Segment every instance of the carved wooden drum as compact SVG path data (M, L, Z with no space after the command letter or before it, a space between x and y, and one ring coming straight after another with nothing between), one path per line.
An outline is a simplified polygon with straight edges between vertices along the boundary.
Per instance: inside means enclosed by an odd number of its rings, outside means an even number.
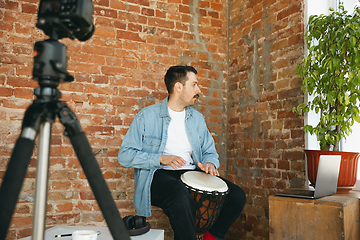
M204 172L196 171L188 171L181 175L181 180L185 185L190 192L192 196L196 202L196 228L198 234L202 234L206 232L212 225L215 221L218 216L223 202L228 193L228 187L226 183L221 179L219 177L213 176Z

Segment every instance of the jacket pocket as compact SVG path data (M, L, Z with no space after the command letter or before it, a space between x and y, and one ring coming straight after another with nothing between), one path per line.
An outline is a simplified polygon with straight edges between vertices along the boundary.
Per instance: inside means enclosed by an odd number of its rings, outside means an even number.
M153 136L144 136L143 139L143 144L144 150L151 151L149 152L153 152L157 151L161 143L161 139L157 137Z
M204 137L200 136L199 137L200 145L202 146L204 142Z

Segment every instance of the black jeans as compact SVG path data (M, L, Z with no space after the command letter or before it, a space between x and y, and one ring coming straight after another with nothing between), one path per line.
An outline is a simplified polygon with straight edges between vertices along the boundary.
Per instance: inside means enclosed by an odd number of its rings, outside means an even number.
M174 240L196 240L196 205L195 201L185 186L180 179L181 174L182 174L188 170L166 170L160 169L155 172L151 187L151 199L152 205L162 208L164 213L168 216L171 225L174 232ZM223 206L216 221L208 231L217 238L224 238L227 231L240 215L246 202L246 196L244 192L240 187L229 181L222 178L227 184L229 189L229 193L225 199Z

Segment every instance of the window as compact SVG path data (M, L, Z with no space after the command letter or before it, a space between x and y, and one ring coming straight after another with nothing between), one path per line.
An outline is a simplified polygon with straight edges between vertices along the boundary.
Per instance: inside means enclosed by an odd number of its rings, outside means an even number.
M330 13L329 8L331 7L337 10L340 0L319 0L315 1L307 0L306 3L306 8L305 17L307 20L310 15L328 14ZM352 128L352 134L347 137L346 141L343 139L340 144L340 148L342 151L359 152L360 150L360 123L355 122ZM305 138L305 148L310 149L319 150L320 148L318 141L316 140L316 136L311 135L308 133L306 133ZM305 124L316 125L319 120L319 116L314 112L309 112L305 118ZM345 9L351 13L356 5L360 5L359 4L358 0L341 0L344 4ZM358 178L357 187L354 189L360 190L360 166L358 166L358 171L357 178ZM311 98L311 96L307 96L305 97Z

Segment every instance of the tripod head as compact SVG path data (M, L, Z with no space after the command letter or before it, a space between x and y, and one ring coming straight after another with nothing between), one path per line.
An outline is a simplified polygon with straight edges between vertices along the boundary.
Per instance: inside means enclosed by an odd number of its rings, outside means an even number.
M62 82L70 82L74 80L72 76L67 71L67 58L66 53L67 47L57 40L68 37L73 40L76 38L81 41L86 41L92 36L95 30L92 20L93 4L91 0L41 0L40 3L38 13L38 20L36 27L43 30L46 35L50 37L50 39L35 43L34 50L33 79L38 81L41 88L49 87L51 88L55 88ZM38 91L40 95L45 91Z

